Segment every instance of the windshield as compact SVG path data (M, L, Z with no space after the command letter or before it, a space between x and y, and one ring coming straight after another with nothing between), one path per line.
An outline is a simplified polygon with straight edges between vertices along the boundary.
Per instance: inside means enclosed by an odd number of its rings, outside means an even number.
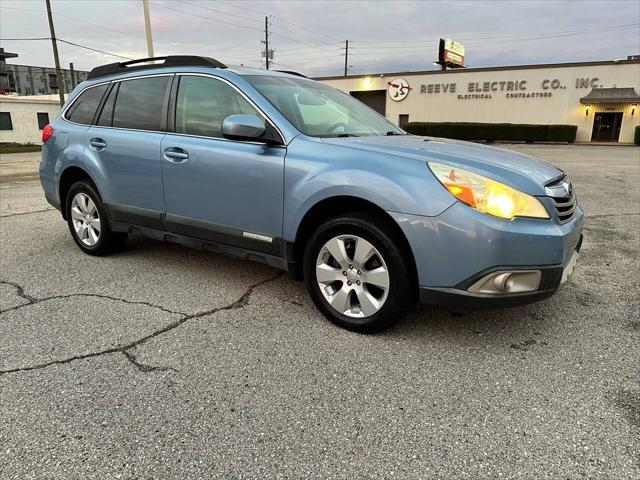
M327 138L332 137L367 136L403 134L405 133L376 112L351 96L316 81L261 75L243 77L249 82L302 133L310 136Z

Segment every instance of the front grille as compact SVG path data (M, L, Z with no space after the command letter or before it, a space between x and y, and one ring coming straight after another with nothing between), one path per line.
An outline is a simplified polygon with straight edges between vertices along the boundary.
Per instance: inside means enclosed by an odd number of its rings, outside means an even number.
M574 217L577 205L577 201L570 180L566 177L562 177L562 178L547 185L546 188L547 193L552 200L554 204L559 222L562 224L569 222Z

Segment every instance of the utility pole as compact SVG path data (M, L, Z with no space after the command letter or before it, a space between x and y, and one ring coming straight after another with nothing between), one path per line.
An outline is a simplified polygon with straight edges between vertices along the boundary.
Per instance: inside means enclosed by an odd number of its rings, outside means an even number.
M143 0L143 4L145 23L148 58L153 58L154 56L153 44L151 27L151 23L149 9L148 0Z
M345 42L345 57L344 72L344 76L346 77L348 73L348 58L349 46L349 42L347 39Z
M269 70L269 45L268 24L268 16L265 16L265 42L264 40L265 46L265 60L266 70Z
M71 80L71 90L73 90L75 88L76 84L76 79L75 75L74 64L71 62L69 65L70 74Z
M50 33L52 44L54 59L56 74L56 82L58 87L59 97L59 102L61 107L63 106L65 101L64 94L64 86L62 78L62 74L60 66L57 44L53 22L50 0L46 0L46 4Z

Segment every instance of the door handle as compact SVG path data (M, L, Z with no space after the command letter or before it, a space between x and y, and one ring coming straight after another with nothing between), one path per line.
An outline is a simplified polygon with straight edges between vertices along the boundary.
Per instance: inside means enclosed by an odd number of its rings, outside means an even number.
M164 150L164 155L165 159L173 163L181 163L186 161L189 159L189 155L187 151L178 147L169 147Z
M89 142L90 146L95 150L99 151L104 149L107 147L107 143L101 138L92 138Z

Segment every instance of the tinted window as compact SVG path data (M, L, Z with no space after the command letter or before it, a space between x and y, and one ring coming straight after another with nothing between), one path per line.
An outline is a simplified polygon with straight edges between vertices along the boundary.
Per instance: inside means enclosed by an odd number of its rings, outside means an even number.
M69 109L65 115L67 119L73 122L83 124L90 124L92 121L100 101L108 86L107 84L86 89L76 100Z
M8 112L0 112L0 130L13 130L11 116L12 115Z
M132 80L122 81L117 92L113 117L113 127L157 131L161 130L165 98L171 76L162 76Z
M46 125L49 124L49 114L46 112L38 112L37 115L39 130L43 130Z
M223 82L212 78L195 76L181 76L176 105L175 128L176 132L194 135L222 138L221 128L223 120L229 115L240 114L249 114L256 115L262 118L250 104L234 88Z
M97 122L97 125L104 126L111 126L112 124L114 107L118 88L119 84L114 84L105 102Z

